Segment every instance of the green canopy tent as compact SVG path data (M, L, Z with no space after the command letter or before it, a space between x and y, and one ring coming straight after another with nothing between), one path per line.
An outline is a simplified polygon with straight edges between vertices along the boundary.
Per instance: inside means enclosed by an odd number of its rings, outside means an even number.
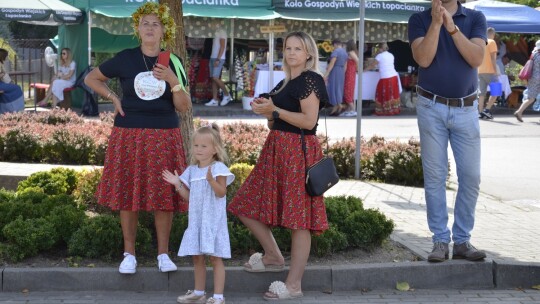
M143 2L157 2L150 0L143 0L128 2L124 0L64 0L64 1L87 12L85 22L78 26L60 27L58 43L61 46L67 46L74 50L76 63L88 63L86 64L78 64L78 70L82 71L90 62L90 52L107 52L112 53L120 50L138 45L138 41L133 35L131 15ZM185 33L191 37L212 37L215 23L220 23L223 28L228 28L230 33L234 31L234 20L245 18L256 20L256 24L265 25L269 24L267 20L277 17L276 13L272 11L269 0L237 0L218 2L208 2L213 4L205 4L201 1L183 0L182 6L186 24L192 25ZM259 31L257 25L255 29L252 25L251 30ZM75 98L74 103L76 107L79 99ZM265 35L259 35L260 39L266 39ZM231 37L235 37L234 33Z

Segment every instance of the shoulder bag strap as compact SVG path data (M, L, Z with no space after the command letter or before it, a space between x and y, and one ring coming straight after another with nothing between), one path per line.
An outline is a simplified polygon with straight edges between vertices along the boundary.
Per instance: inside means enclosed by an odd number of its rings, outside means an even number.
M326 111L327 110L324 110L325 126L325 134L326 146L327 146L326 150L324 154L325 156L328 154L329 148L329 141L327 133L327 123L326 116L327 118ZM305 164L307 165L306 152L306 147L304 135L304 129L300 128L299 128L301 132L302 152L303 150L305 160Z

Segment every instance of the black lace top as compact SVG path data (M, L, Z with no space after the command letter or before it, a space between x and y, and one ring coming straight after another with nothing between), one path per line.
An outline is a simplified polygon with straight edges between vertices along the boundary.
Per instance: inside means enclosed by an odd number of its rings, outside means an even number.
M301 112L301 107L300 100L306 99L313 91L319 100L319 109L321 109L328 100L328 96L325 83L323 77L317 73L312 71L305 71L295 78L290 80L280 92L276 93L283 85L283 80L277 84L275 88L270 93L273 103L278 107L285 110L293 112ZM273 124L273 129L301 134L300 129L280 119L276 119ZM309 135L316 135L317 123L312 130L304 130L304 134Z

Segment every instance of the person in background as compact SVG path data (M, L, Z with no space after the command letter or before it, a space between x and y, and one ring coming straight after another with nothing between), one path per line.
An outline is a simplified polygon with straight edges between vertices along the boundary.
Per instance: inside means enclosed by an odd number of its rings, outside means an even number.
M225 30L221 28L217 28L213 39L212 50L210 59L209 64L210 75L212 82L212 92L213 96L211 100L204 105L208 106L224 106L228 104L232 99L224 83L221 79L221 74L225 60L227 38L227 34ZM218 100L218 89L221 89L223 93L223 97L220 103Z
M109 140L101 180L97 188L96 195L98 203L119 212L124 242L124 258L119 267L119 272L123 274L135 274L137 265L135 247L139 212L154 212L158 252L157 263L159 272L177 271L177 267L169 258L169 239L173 216L173 212L186 212L187 205L162 177L162 171L167 170L185 171L186 165L177 111L186 113L192 107L187 88L187 79L180 61L169 59L168 66L158 63L158 55L162 50L160 45L169 46L174 40L175 24L167 6L156 2L145 2L132 15L134 34L140 42L139 46L121 51L112 58L92 70L85 78L85 83L98 94L111 101L115 109L114 123ZM112 78L119 78L123 93L121 99L107 87L107 81ZM177 66L181 75L175 73Z
M305 184L305 169L322 158L322 149L316 135L319 110L328 98L324 81L318 69L318 48L313 38L304 32L292 32L287 35L284 41L284 54L283 69L286 76L270 93L270 98L261 97L253 100L252 107L254 112L267 118L270 131L262 149L257 163L229 205L227 211L238 217L257 239L264 250L264 256L260 253L253 254L244 266L246 272L276 272L284 270L285 261L272 233L271 227L280 226L291 230L291 257L289 271L285 282L274 281L263 297L268 300L282 300L302 297L302 279L309 256L311 245L311 233L319 234L328 229L328 224L323 196L308 196ZM304 154L302 147L301 130L303 130L306 149Z
M400 113L400 92L399 75L395 69L394 62L394 55L388 51L389 49L387 43L381 43L377 45L377 52L373 64L377 65L380 74L380 78L377 84L375 99L375 115L384 116L396 115Z
M6 49L0 48L0 91L3 91L0 94L0 114L11 112L18 112L24 110L24 99L23 92L20 86L13 83L4 65L7 58L9 54Z
M357 47L354 40L349 40L346 45L346 49L348 56L347 63L346 61L345 78L344 91L343 100L345 106L340 116L353 117L357 115L354 102L356 96L354 96L354 92L356 84L357 69L359 60Z
M348 57L347 53L343 47L342 41L335 39L332 42L334 49L331 54L329 63L323 80L326 80L329 99L329 103L333 106L329 115L336 116L340 114L342 107L345 79L345 70Z
M485 98L489 84L493 82L498 82L498 78L500 74L497 65L497 44L494 39L495 37L495 28L489 27L487 31L488 42L482 63L478 68L479 106L478 105L479 118L494 119L491 110L492 106L500 95L501 94L491 94L484 109Z
M505 64L503 63L503 59L506 55L507 58L507 54L506 44L502 41L498 35L496 35L494 39L496 43L498 51L497 50L496 62L499 69L499 73L502 75L506 74L505 71Z
M486 253L477 249L469 242L475 221L475 209L479 193L480 181L481 148L480 131L477 108L477 91L478 81L477 68L482 62L487 39L486 35L487 25L485 16L480 12L463 7L458 0L433 0L431 9L413 14L408 20L408 34L414 60L419 64L417 89L418 99L416 107L420 139L428 226L432 233L433 249L428 256L428 262L442 262L449 258L449 242L454 240L452 259L466 259L472 261L480 261L486 257ZM448 172L448 142L450 142L456 165L459 184L454 209L454 222L451 232L448 227L448 214L446 184Z
M51 84L48 89L46 95L43 100L41 100L37 105L43 107L47 106L49 100L52 96L52 108L56 107L58 103L62 102L64 99L64 89L72 87L75 85L76 77L76 64L73 60L73 56L71 50L68 48L62 48L60 55L60 59L57 73Z
M540 40L537 40L535 45L530 58L534 61L533 67L532 74L531 78L527 82L527 89L523 93L523 101L520 107L514 114L514 115L519 122L523 122L522 115L524 110L532 104L536 102L535 106L540 103L540 44ZM540 111L540 105L534 108L535 110Z
M164 180L173 185L178 193L189 203L188 222L188 227L184 233L178 255L183 256L192 255L194 267L195 288L177 299L177 303L195 303L224 304L225 300L223 295L225 283L225 269L222 258L231 258L231 250L227 225L226 204L226 187L233 182L234 177L225 164L227 160L226 151L217 124L200 127L194 134L192 140L192 148L191 164L179 177L176 171L172 173L166 169L163 173ZM209 256L213 266L214 282L214 295L207 300L205 295L206 269L206 261L205 256Z

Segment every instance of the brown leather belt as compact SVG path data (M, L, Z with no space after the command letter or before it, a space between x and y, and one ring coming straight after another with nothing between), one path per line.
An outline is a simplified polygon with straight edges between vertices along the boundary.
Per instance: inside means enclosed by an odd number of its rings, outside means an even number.
M431 100L435 99L435 102L447 105L447 106L456 107L464 107L473 106L474 102L477 98L477 94L475 94L462 98L446 98L441 96L435 95L422 89L422 88L418 86L417 91L418 95L419 95Z

